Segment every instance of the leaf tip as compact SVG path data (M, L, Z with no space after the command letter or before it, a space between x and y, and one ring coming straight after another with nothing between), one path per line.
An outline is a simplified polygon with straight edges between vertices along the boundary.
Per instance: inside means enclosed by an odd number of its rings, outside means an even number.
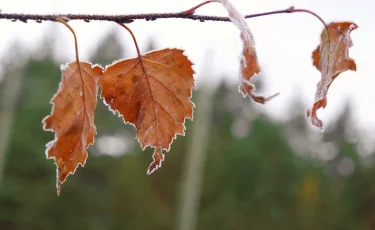
M325 108L327 104L327 102L326 98L323 98L323 99L316 102L314 104L311 110L307 110L306 113L306 117L311 117L311 121L312 125L313 125L319 128L322 132L324 131L323 127L323 123L322 120L319 119L317 115L317 110L320 108Z
M311 117L311 121L313 125L317 127L321 130L324 131L323 127L323 123L322 120L321 120L317 117Z
M153 173L155 171L160 168L162 163L164 160L164 154L161 153L162 149L160 147L156 147L153 154L153 161L149 166L147 171L147 175L149 175Z

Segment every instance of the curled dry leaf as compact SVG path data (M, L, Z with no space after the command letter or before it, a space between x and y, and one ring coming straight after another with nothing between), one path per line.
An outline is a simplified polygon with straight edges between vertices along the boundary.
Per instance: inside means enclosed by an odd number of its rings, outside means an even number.
M252 92L255 91L255 86L250 81L251 77L260 72L260 68L257 57L253 36L243 15L233 6L229 0L217 0L217 2L221 2L228 12L228 15L231 21L239 28L241 32L240 36L243 43L243 48L240 63L240 81L239 90L244 97L248 96L257 102L263 104L267 101L278 95L278 93L266 98L255 94Z
M352 46L352 42L350 36L351 31L358 28L357 24L350 22L340 22L334 23L327 25L329 36L327 35L327 31L323 30L321 37L321 44L313 51L312 56L314 65L321 73L321 79L317 86L314 103L312 109L307 111L307 116L311 116L311 121L313 125L322 129L323 123L317 116L317 110L320 108L325 108L327 104L327 93L330 86L333 81L339 74L348 70L356 71L356 62L348 56L348 49Z
M61 68L62 70L62 78L58 89L51 101L53 105L52 111L50 115L43 119L44 130L55 131L55 139L46 145L47 149L46 152L47 158L54 158L57 166L57 188L59 194L60 186L65 180L68 175L74 173L79 164L84 165L87 158L87 149L89 145L94 143L94 137L96 134L96 128L94 122L94 112L97 102L97 86L96 82L103 70L100 66L92 66L90 63L82 62L78 65L76 61Z
M177 134L184 135L185 126L184 125L185 118L193 119L193 109L194 105L190 100L194 86L192 63L183 54L183 50L175 49L166 49L152 52L138 58L123 60L113 64L108 67L98 82L102 87L102 96L106 103L113 111L117 111L122 115L125 122L133 124L136 128L137 132L137 138L141 145L142 149L150 146L154 148L153 161L148 169L148 175L160 167L164 157L162 150L169 151L170 145Z

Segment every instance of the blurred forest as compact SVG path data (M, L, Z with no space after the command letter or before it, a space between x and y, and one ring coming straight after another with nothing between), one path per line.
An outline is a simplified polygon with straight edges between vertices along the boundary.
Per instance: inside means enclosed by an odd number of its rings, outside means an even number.
M93 230L119 229L144 230L184 229L180 222L190 221L191 229L242 230L248 229L261 230L375 230L375 170L372 152L365 159L359 155L357 142L348 141L346 128L351 115L349 102L332 129L322 133L312 134L303 113L301 102L296 98L293 110L301 113L290 113L291 119L284 123L273 121L258 111L250 100L242 98L236 85L220 84L210 97L203 86L192 92L195 105L194 122L186 121L186 137L178 136L167 155L163 167L150 176L146 176L146 170L151 160L152 148L142 151L135 139L134 127L123 123L121 118L114 116L99 100L95 117L97 133L95 145L89 147L89 157L84 168L79 167L74 175L69 177L63 185L60 197L56 195L55 174L56 170L53 160L46 160L45 145L54 138L54 133L43 131L41 121L51 110L50 100L56 91L61 77L59 65L53 61L50 49L46 44L45 56L27 59L22 67L10 68L13 64L8 59L4 81L0 81L0 230L42 230L46 229ZM124 52L114 34L110 34L103 42L91 61L104 65L122 57ZM161 48L156 46L150 41L149 50ZM196 204L191 209L182 207L190 204ZM183 193L189 188L197 188L189 193ZM195 194L196 201L188 195Z

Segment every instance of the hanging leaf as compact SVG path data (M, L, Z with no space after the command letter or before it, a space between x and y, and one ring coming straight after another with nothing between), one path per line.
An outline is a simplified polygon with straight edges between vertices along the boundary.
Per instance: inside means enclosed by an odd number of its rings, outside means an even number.
M233 5L229 0L218 0L218 2L221 2L228 12L228 15L230 19L241 31L240 35L243 45L242 53L240 63L240 81L239 90L244 97L248 96L257 102L263 104L267 101L278 95L278 93L266 98L255 94L252 92L255 91L255 86L249 81L255 74L259 74L260 68L257 57L253 36L244 17Z
M325 108L327 104L327 98L326 98L328 90L333 81L339 74L348 70L356 71L356 62L348 56L348 51L352 44L350 36L351 31L358 28L357 24L350 22L333 22L327 26L329 35L329 37L326 30L323 30L321 37L321 44L312 52L313 64L321 73L321 79L317 86L314 103L312 109L307 111L307 116L311 116L311 121L313 125L322 129L323 125L322 121L317 116L317 110L320 108Z
M183 54L183 50L175 49L166 49L155 51L136 58L123 60L113 64L108 67L100 79L99 84L102 88L102 92L101 96L109 107L114 111L118 111L126 123L131 123L136 127L137 133L137 138L143 150L148 146L154 147L153 161L149 167L148 174L159 168L164 158L162 150L169 151L170 145L177 134L184 135L185 126L184 125L185 118L193 119L193 109L194 105L190 100L194 86L192 63Z
M78 66L77 61L62 67L62 78L57 92L53 97L51 101L53 105L51 114L43 119L44 130L49 130L55 132L55 139L46 145L47 149L46 152L47 158L54 158L57 166L57 188L59 193L60 186L65 180L68 175L74 173L80 163L83 167L87 158L87 149L89 145L94 143L94 137L96 134L96 128L94 122L94 112L97 102L97 87L96 82L103 70L100 66L92 66L90 63L80 62Z

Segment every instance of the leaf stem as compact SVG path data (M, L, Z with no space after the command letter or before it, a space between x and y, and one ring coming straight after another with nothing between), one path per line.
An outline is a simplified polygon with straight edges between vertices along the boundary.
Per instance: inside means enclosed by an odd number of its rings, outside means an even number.
M65 25L72 33L74 37L75 47L75 53L76 61L78 65L79 69L80 69L79 62L81 61L79 61L78 44L76 35L72 27L67 23L66 19L63 19L65 18L59 16L59 17L56 18L56 21L61 23ZM81 76L82 78L82 75Z
M209 3L216 2L218 1L212 0L208 0L206 1L201 3L193 7L188 10L184 11L183 12L184 15L193 15L197 9Z
M131 35L136 48L137 53L139 61L140 61L143 71L146 73L143 63L141 56L140 50L136 39L135 36L129 27L122 23L117 23L121 26L127 30L130 34Z
M328 36L328 41L330 41L330 38L328 29L327 25L323 19L317 14L316 13L306 9L296 9L293 7L292 6L290 13L301 12L310 14L317 18L317 19L321 21L322 25L323 24Z

